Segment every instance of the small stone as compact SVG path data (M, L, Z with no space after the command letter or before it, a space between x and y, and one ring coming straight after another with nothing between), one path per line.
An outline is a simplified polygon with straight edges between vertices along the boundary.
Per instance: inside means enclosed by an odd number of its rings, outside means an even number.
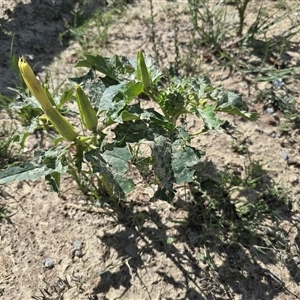
M271 129L268 130L267 128L264 132L267 136L269 136L273 138L276 138L277 136L277 135L276 131L275 131Z
M82 250L80 249L74 251L74 256L77 257L81 258L83 255Z
M44 267L50 269L54 267L54 263L55 264L53 259L51 258L46 258L43 262Z
M79 250L81 250L83 246L83 242L81 240L77 240L73 242L74 249Z
M280 89L281 88L283 84L282 79L276 79L272 81L273 87L277 89Z
M173 38L175 36L175 32L173 31L172 31L168 33L168 37Z
M280 151L280 155L286 162L288 159L288 154L284 151Z
M143 253L141 257L143 261L143 262L148 263L150 263L151 259L152 261L152 256L150 254L146 253L144 253L144 255Z
M273 114L274 112L274 108L272 107L270 107L266 109L265 112L267 114Z
M83 257L83 251L82 251L84 244L81 240L77 240L73 242L73 247L74 247L71 251L71 256L73 260L76 257L80 258Z
M294 256L293 259L293 260L297 266L298 265L300 264L300 258L298 256Z

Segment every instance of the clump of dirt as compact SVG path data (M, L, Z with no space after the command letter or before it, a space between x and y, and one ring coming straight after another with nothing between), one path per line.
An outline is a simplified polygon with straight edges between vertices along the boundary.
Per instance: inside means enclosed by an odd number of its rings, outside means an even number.
M236 131L231 135L224 132L211 132L203 134L193 140L193 146L205 150L207 154L198 170L201 175L202 191L189 191L184 187L178 189L178 195L173 204L162 201L149 202L154 191L143 185L126 203L123 210L118 213L87 205L72 181L67 178L62 184L64 190L61 197L51 192L42 180L34 182L14 183L6 187L3 196L12 214L1 226L0 263L0 294L3 299L139 299L291 299L300 298L299 287L300 278L299 193L299 127L296 123L287 133L281 130L287 119L279 111L266 111L266 107L254 101L255 89L237 70L211 71L212 64L218 62L212 57L213 61L202 59L201 68L206 73L210 70L209 76L213 83L221 83L228 89L238 91L248 98L249 108L261 113L260 121L252 123L237 119L229 118L236 126ZM5 21L1 28L2 45L0 62L2 73L8 75L0 79L0 92L13 83L13 73L10 66L10 40L14 34L14 50L17 55L25 55L40 66L37 70L43 78L49 71L55 88L68 77L79 54L80 46L75 40L64 46L58 35L63 32L73 6L65 1L19 1L3 0L0 9L0 15ZM120 19L109 29L107 46L101 54L117 54L132 57L140 49L155 57L149 22L149 3L143 1L128 7L127 18ZM172 2L155 2L155 21L154 28L158 50L164 66L175 60L174 21L179 28L178 37L183 52L188 53L188 35L191 24L186 12L187 4ZM249 203L245 215L254 214L246 221L235 214L243 201ZM242 178L248 185L236 183L232 190L224 190L224 181L229 183L235 178ZM199 123L187 118L187 127L194 132L199 131ZM206 48L199 49L199 58L207 57ZM273 1L265 1L265 6L275 11ZM292 61L299 61L298 53L290 52ZM218 203L214 200L221 195L225 199L223 203ZM259 86L263 90L269 87L266 82ZM290 193L286 193L279 186L284 186ZM102 5L96 1L92 5ZM249 26L251 15L247 20Z

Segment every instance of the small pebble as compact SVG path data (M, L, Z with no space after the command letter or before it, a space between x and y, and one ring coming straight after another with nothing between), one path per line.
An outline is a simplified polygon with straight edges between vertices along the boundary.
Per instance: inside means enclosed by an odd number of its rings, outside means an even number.
M54 267L54 260L51 258L46 258L43 262L44 267L49 269Z
M272 107L270 107L266 109L265 112L267 114L273 114L274 112L274 108Z
M280 155L285 161L288 160L288 154L284 151L280 151Z
M297 266L298 265L300 264L300 260L298 256L294 256L293 259L293 260Z
M81 250L83 246L83 242L81 240L77 240L73 242L73 245L76 250Z
M170 31L172 32L169 32L167 36L171 38L173 38L175 36L175 32L174 31Z
M276 79L272 81L273 87L277 89L280 89L281 88L283 84L282 79Z
M277 135L276 131L275 131L271 129L266 129L264 132L266 135L272 137L272 138L276 138L277 136Z
M75 250L73 254L74 257L79 257L79 258L83 257L83 254L81 249L77 249L79 250Z
M146 253L144 253L141 257L143 261L144 262L148 263L152 260L152 256L150 254Z
M71 251L71 256L73 260L76 257L80 258L83 257L83 250L82 252L84 244L81 240L77 240L73 242L73 247L74 247Z

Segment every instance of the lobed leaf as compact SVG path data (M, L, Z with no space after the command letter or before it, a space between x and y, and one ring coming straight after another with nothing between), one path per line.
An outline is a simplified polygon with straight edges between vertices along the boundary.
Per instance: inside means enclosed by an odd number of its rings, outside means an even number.
M177 139L172 145L172 167L175 179L177 184L187 182L191 182L193 179L195 169L192 168L200 162L200 158L202 157L204 153L191 147L187 146L183 139Z
M35 181L41 177L46 176L54 172L61 174L67 173L68 166L64 162L64 153L67 150L61 147L57 147L45 152L41 151L36 151L32 162L28 162L23 165L17 166L11 166L4 170L0 171L0 184L7 184L16 180L20 181L24 180L28 180Z
M100 177L105 177L107 183L106 186L110 191L111 196L116 193L122 198L124 198L126 193L132 190L135 186L132 179L126 177L125 174L127 171L127 167L126 165L127 161L131 159L131 155L126 148L114 148L113 150L104 152L102 156L97 149L92 150L86 153L85 156L86 160L91 163L93 169L93 173L98 173Z
M35 181L41 177L50 174L53 170L48 168L47 166L39 164L37 165L33 163L29 162L21 166L12 166L0 172L0 185L3 184L8 184L16 180L21 181L26 180L30 180Z
M202 118L206 126L209 130L215 130L217 129L225 123L225 121L218 118L215 112L215 107L212 105L204 105L206 106L202 109L197 108L199 107L193 107L191 111L194 111L199 118Z
M119 82L120 80L124 79L124 74L127 77L134 72L134 68L130 63L125 57L120 58L119 56L115 55L111 58L106 58L102 56L98 55L95 56L91 55L85 55L86 59L78 62L74 67L81 67L92 68L98 71L112 79L113 79Z

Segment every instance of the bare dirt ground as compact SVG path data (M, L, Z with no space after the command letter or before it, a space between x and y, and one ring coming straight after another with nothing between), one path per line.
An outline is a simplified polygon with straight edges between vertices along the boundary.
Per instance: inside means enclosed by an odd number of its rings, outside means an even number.
M235 135L236 139L224 133L216 132L203 134L194 140L194 145L206 151L204 179L211 179L217 171L230 169L245 177L252 163L261 161L260 178L275 191L272 195L252 189L233 190L228 205L233 205L236 198L251 202L264 201L278 216L273 220L266 215L256 216L261 224L256 226L257 234L248 233L247 228L239 228L231 232L226 232L227 228L213 223L223 235L210 236L206 234L206 224L200 208L192 205L196 196L186 192L181 193L172 205L163 201L149 202L153 191L148 187L144 187L132 198L128 200L127 208L118 214L105 212L96 207L83 206L84 201L72 183L66 178L62 197L48 191L44 181L15 183L4 188L8 194L1 195L13 214L9 220L0 224L0 299L124 299L295 299L300 298L300 242L299 223L300 217L299 196L299 125L295 124L285 135L280 126L286 121L282 113L275 112L267 115L263 106L252 102L256 87L248 86L238 72L227 78L227 70L211 72L210 78L214 84L222 83L225 87L242 93L253 107L262 115L256 124L235 119L239 134ZM10 66L10 47L13 34L15 55L25 55L31 59L30 63L39 64L37 70L42 77L49 72L55 87L73 72L72 68L78 57L79 44L71 41L67 46L61 43L57 35L65 30L63 20L71 17L66 6L65 10L58 9L60 3L48 1L22 1L2 0L0 4L0 17L5 20L0 38L0 64L1 70L0 91L9 93L5 88L13 85L14 76ZM100 54L133 56L140 47L147 53L154 55L150 39L149 26L144 25L150 11L146 1L128 7L127 18L121 19L109 29L107 46ZM154 2L157 21L155 29L158 38L159 51L166 53L164 62L174 60L172 12L186 4L171 2ZM182 14L178 19L181 29L179 37L185 49L185 34L189 27L187 15ZM290 191L290 203L274 195L280 184ZM299 53L291 50L289 64L299 66ZM261 238L266 232L271 241L280 240L281 246L270 244ZM265 1L265 5L270 11L275 10L273 1ZM203 72L207 72L212 64L202 62ZM188 120L188 127L198 129L193 120ZM289 24L283 23L277 29L279 34ZM299 96L296 88L295 101L299 104ZM239 146L244 146L245 151L236 151ZM297 82L286 82L297 88ZM263 82L259 88L269 85ZM204 53L199 49L199 58Z

